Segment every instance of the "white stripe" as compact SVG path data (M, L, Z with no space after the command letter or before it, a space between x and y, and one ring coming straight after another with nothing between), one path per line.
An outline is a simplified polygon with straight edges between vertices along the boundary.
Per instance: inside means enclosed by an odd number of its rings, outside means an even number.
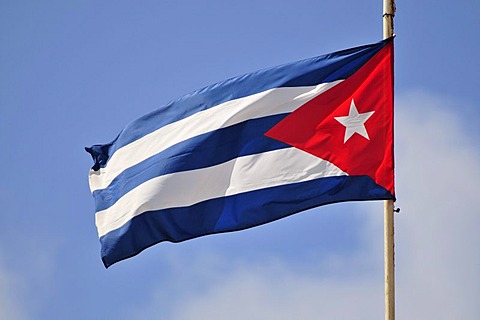
M198 135L236 124L251 119L294 111L303 104L344 80L339 80L334 82L321 84L316 86L276 88L246 97L228 101L204 111L199 112L181 120L165 126L119 149L113 154L106 167L96 171L91 170L89 176L90 188L92 192L96 190L106 188L113 180L119 174L124 170L158 153L175 144Z
M192 205L205 200L276 186L311 180L323 177L347 175L343 171L329 162L295 148L286 148L258 154L240 157L224 163L211 167L165 175L149 180L127 193L112 206L96 213L96 223L100 237L111 231L120 227L135 216L147 211Z

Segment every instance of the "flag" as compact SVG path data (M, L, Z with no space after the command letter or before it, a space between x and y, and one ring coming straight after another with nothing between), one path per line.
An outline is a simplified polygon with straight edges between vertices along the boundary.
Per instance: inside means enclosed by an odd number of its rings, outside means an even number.
M84 148L93 156L94 164L89 174L89 183L95 202L95 216L101 247L101 258L106 267L137 254L148 247L163 241L178 242L205 235L239 230L267 223L316 206L345 201L394 199L393 136L393 38L374 43L250 73L214 84L177 99L128 124L111 143Z

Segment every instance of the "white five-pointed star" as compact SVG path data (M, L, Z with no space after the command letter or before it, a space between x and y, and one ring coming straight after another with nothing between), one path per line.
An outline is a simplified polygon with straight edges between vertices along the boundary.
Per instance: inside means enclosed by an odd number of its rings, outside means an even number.
M374 111L359 114L353 99L352 99L348 116L334 117L336 120L346 127L344 139L344 143L346 143L354 133L357 133L369 140L370 140L364 124L372 115Z

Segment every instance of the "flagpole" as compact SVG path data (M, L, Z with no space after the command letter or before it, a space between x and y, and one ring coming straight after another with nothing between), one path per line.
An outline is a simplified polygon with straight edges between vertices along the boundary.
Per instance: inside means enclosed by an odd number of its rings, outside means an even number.
M385 290L385 320L395 320L395 273L394 266L395 268L394 259L394 204L393 200L384 200L384 268ZM385 39L394 35L394 27L393 22L396 9L395 4L395 0L383 0L383 38Z

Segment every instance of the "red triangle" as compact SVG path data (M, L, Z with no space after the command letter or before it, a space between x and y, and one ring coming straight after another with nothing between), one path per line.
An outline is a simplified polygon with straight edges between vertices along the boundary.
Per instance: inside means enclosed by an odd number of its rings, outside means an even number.
M283 142L330 162L334 164L349 175L366 175L372 178L375 182L389 191L394 195L393 130L393 42L390 42L355 73L344 81L298 108L264 135ZM364 123L369 139L355 132L345 143L344 141L346 127L334 118L348 116L352 99L354 100L359 113L374 112L370 118Z

